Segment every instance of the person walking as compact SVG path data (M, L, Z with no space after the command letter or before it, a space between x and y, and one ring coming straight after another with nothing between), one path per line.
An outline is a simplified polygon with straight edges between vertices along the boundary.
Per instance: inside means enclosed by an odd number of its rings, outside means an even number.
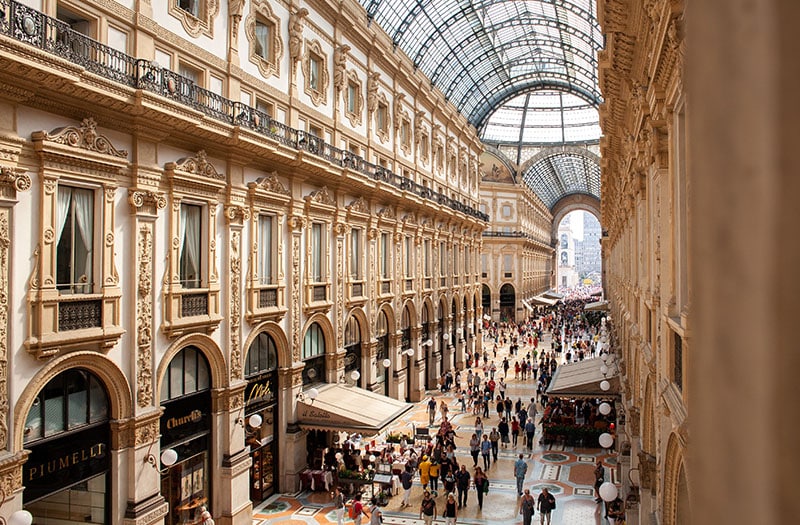
M497 462L498 457L500 434L495 426L489 434L489 440L490 440L493 459L494 462Z
M461 464L460 469L455 473L456 485L458 492L458 498L459 508L466 507L467 505L467 498L471 477L470 473L466 470L466 465Z
M528 418L525 425L526 440L526 444L528 451L532 451L535 431L535 424L533 418Z
M474 463L472 467L476 467L478 464L478 457L480 453L480 449L481 443L476 433L473 433L469 443L470 451Z
M484 435L480 447L484 465L484 469L488 470L491 464L491 455L492 446L488 435Z
M429 419L429 426L433 426L437 409L437 403L434 397L432 395L428 403L427 407Z
M369 518L369 516L366 512L361 501L362 497L362 493L357 493L354 497L352 513L354 522L354 525L361 525L364 514Z
M429 470L429 475L432 492L434 496L438 495L438 491L439 485L438 483L440 474L440 464L438 460L434 458L431 463Z
M475 434L476 434L479 441L482 437L484 429L484 427L480 416L477 416L475 422L474 426L475 428Z
M545 522L550 525L551 521L551 512L556 506L556 501L554 496L550 494L547 488L543 488L542 491L537 500L537 506L540 513L540 521L541 525L545 525Z
M339 486L334 487L334 492L331 493L335 510L336 511L337 525L343 525L344 521L345 503L345 498Z
M596 496L595 500L598 504L602 501L599 490L604 481L605 473L604 468L600 459L598 459L596 463L596 467L594 471L595 479L594 485Z
M523 492L523 486L525 477L527 473L528 467L527 463L524 461L522 452L521 454L520 452L519 457L515 462L514 467L514 475L516 480L516 484L518 495L521 496Z
M451 492L452 493L448 493L447 500L446 499L443 515L446 525L455 525L457 518L457 504L455 499L455 495Z
M511 424L512 445L515 449L518 444L518 439L520 432L520 425L518 420L516 416L512 419Z
M420 506L420 520L424 521L425 525L431 525L437 516L436 502L431 496L430 492L426 490L423 495L423 499Z
M373 504L370 508L370 512L371 512L369 521L369 525L381 525L383 522L382 512L380 508L377 504Z
M502 417L497 427L500 434L500 438L501 442L503 448L507 448L510 441L509 436L510 427L508 422L506 418Z
M486 475L480 467L476 467L475 471L474 482L476 489L479 509L482 509L483 502L484 496L488 491L489 481Z
M531 494L529 489L525 489L522 498L520 502L520 512L523 516L523 525L531 525L532 518L535 511L536 502Z
M413 475L411 467L406 466L400 477L401 484L404 490L403 498L400 507L402 508L410 506L410 498L411 492L413 485ZM338 525L342 525L340 522Z
M418 468L420 476L420 481L423 487L423 490L427 491L430 478L430 472L431 462L427 455L423 456Z

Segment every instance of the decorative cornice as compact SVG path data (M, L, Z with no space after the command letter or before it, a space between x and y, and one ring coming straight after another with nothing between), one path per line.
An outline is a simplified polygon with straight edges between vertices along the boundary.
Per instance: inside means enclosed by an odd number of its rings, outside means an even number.
M163 193L149 190L129 190L129 199L128 199L134 213L142 210L148 208L154 213L161 209L165 208L167 204L167 199Z
M280 181L277 176L277 172L273 172L259 178L254 182L249 183L248 186L250 189L261 190L277 194L289 196L291 193Z
M370 212L369 206L364 198L360 196L345 207L348 211L360 213L365 214L369 214Z
M73 147L80 148L119 158L126 159L128 154L127 150L117 150L113 145L108 138L97 133L97 124L93 117L84 118L80 126L69 126L58 128L50 132L45 134L44 139L54 142L67 145Z
M208 160L205 150L201 150L193 157L182 158L175 163L167 163L173 165L167 169L172 169L209 178L218 181L225 181L225 175L218 172L214 166Z
M321 204L331 206L335 206L335 202L328 189L326 185L322 188L314 191L305 197L306 201L310 203Z

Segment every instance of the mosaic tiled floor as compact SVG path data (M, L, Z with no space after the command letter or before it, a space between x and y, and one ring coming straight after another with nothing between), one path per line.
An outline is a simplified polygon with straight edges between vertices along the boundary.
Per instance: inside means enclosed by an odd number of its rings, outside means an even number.
M616 480L616 458L609 455L607 450L582 447L578 449L560 444L544 446L536 445L530 452L519 439L518 446L501 449L497 459L487 471L490 479L490 492L486 494L483 509L478 509L476 493L470 490L467 507L459 510L458 523L469 525L491 524L508 525L521 523L512 466L521 452L530 467L524 484L536 497L544 486L556 496L558 504L552 516L552 525L608 525L602 514L602 506L594 502L593 473L594 463L600 458L606 468L606 479ZM285 524L327 525L336 523L336 516L327 493L306 491L293 495L276 495L255 510L252 525ZM462 413L453 395L443 395L438 392L431 392L437 399L450 398L450 416L457 429L457 459L467 464L471 472L472 460L468 452L468 440L472 433L475 416L471 411ZM412 506L400 509L401 496L394 496L383 509L385 525L422 525L419 515L419 503L423 494L417 478L411 497ZM424 401L396 422L392 429L410 431L412 424L426 425L428 420ZM514 380L512 371L508 380L507 397L527 400L536 393L533 381ZM497 411L490 411L490 418L482 418L487 431L498 423ZM446 497L440 486L438 502L440 515ZM498 353L498 363L507 353L503 347ZM549 348L549 334L543 342L543 348ZM537 429L535 443L539 442L541 430ZM345 515L345 524L353 524L351 520ZM532 523L539 524L538 512ZM440 421L437 413L436 425Z

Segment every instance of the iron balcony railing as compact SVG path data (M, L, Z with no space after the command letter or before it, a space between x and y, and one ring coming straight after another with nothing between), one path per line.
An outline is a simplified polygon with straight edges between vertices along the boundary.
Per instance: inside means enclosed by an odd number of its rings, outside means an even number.
M0 0L0 33L72 62L99 76L121 83L133 88L152 92L193 108L214 119L246 128L289 147L307 152L340 167L360 173L374 180L378 180L469 216L488 222L488 215L464 203L397 174L386 168L369 162L359 156L326 143L320 138L301 130L294 129L272 119L266 114L240 102L233 101L199 86L190 79L163 67L152 61L132 57L71 29L69 25L13 0Z

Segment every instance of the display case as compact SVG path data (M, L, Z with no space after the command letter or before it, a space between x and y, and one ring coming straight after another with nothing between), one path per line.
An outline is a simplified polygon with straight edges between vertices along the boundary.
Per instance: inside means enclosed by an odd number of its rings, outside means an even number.
M274 454L272 448L272 443L251 451L252 464L250 468L250 499L256 504L264 500L274 493Z

